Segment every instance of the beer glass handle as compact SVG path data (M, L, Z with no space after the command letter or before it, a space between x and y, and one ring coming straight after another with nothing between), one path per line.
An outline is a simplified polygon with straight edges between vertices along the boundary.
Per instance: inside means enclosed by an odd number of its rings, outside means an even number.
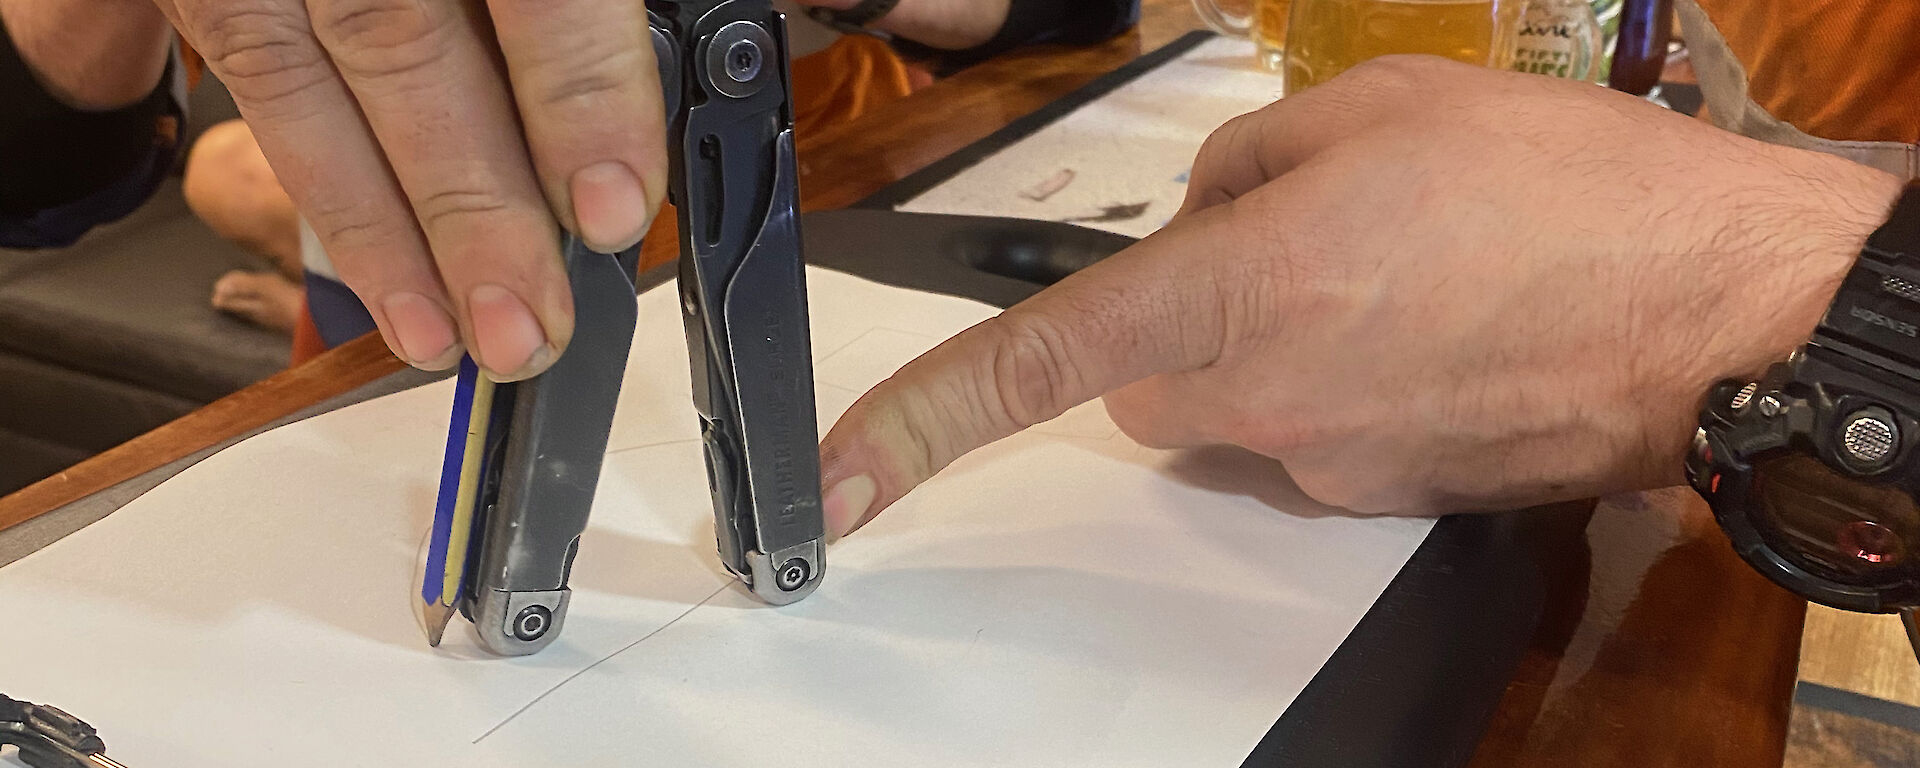
M1579 44L1583 50L1577 58L1582 63L1576 78L1591 83L1599 83L1606 64L1605 32L1601 23L1593 12L1591 6L1587 4L1586 12L1576 27L1575 33Z
M1193 4L1198 14L1207 25L1221 34L1239 37L1250 37L1252 28L1252 16L1235 14L1224 9L1218 4L1218 0L1193 0Z

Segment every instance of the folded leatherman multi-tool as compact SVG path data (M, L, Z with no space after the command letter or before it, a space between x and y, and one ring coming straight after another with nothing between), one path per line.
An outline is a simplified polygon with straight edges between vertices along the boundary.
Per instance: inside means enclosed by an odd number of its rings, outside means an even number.
M106 746L92 726L57 708L16 700L0 694L0 747L14 747L21 762L32 768L126 768L106 755Z
M775 605L796 602L817 588L825 567L808 317L797 217L797 184L784 18L765 0L646 0L666 107L672 187L680 231L679 291L692 371L693 400L701 422L719 553L724 565L762 599ZM459 375L439 496L421 589L430 643L437 645L455 610L472 621L484 647L507 656L534 653L560 632L569 601L568 574L588 519L636 322L637 248L615 255L594 253L570 235L562 245L574 297L576 329L567 350L546 373L517 383L491 383L466 360Z

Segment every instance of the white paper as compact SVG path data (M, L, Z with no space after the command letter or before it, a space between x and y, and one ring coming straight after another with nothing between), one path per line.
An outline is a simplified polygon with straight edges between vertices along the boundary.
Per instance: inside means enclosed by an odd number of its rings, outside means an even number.
M1231 118L1264 107L1280 97L1281 77L1258 67L1253 43L1230 37L1207 41L1018 141L899 207L905 211L1062 220L1140 238L1162 227L1183 201L1192 161L1208 134ZM1140 215L1113 221L1086 221L1109 206L1147 203ZM1064 170L1073 171L1070 183L1038 201L1027 196Z
M668 286L641 297L640 325L590 529L581 547L564 635L538 656L487 658L457 618L442 649L427 648L413 611L418 547L431 518L451 387L445 382L332 412L255 437L197 464L106 519L0 571L0 692L65 708L98 725L117 759L134 766L830 766L1236 766L1330 655L1428 532L1430 521L1305 516L1272 466L1238 453L1207 457L1145 450L1118 433L1097 403L964 459L830 552L825 583L809 600L781 609L761 606L730 581L718 564L676 299ZM987 306L810 270L821 420L826 425L863 390L921 351L994 312Z

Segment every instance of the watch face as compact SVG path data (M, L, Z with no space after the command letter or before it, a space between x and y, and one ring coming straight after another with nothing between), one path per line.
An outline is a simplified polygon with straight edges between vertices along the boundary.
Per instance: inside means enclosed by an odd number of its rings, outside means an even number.
M1903 582L1919 572L1920 554L1920 505L1903 489L1836 471L1814 457L1799 452L1781 452L1759 459L1753 464L1752 489L1759 508L1756 521L1770 546L1795 564L1817 576L1858 587L1879 587Z

